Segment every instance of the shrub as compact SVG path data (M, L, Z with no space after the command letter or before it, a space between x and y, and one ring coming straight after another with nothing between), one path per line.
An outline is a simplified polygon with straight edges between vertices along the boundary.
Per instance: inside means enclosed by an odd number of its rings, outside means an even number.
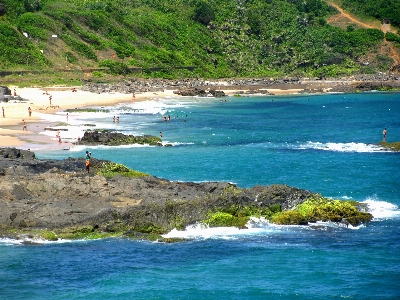
M130 73L129 67L124 63L112 60L107 59L99 62L99 66L102 67L108 67L110 71L110 73L118 75L125 75L129 73Z
M61 37L62 40L75 51L85 57L92 60L97 61L97 57L94 51L86 44L74 38L67 34L62 34Z
M149 176L148 174L130 169L122 164L110 162L104 162L101 166L97 171L97 174L101 175L105 177L110 178L118 175L126 177L142 177Z
M398 43L400 43L400 36L390 32L388 32L387 31L386 36L387 41L392 41Z

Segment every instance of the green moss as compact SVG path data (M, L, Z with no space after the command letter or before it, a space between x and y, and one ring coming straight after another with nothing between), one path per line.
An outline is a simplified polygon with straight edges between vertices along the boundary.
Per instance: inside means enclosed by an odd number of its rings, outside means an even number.
M378 144L378 145L382 147L386 148L392 151L400 151L400 142L396 142L388 143L384 141L383 141Z
M43 230L38 233L40 237L46 240L51 241L57 241L58 239L58 237L53 231Z
M140 226L136 226L134 227L134 231L142 233L157 235L163 234L167 233L167 230L166 230L160 226L156 225L152 223L150 223Z
M120 236L122 235L122 232L105 232L93 227L89 225L87 226L73 227L65 228L61 230L57 231L57 235L59 238L66 239L74 240L79 239L89 239L87 240L106 238Z
M273 223L290 225L297 224L306 224L309 222L323 221L340 222L347 222L352 225L355 226L368 222L372 219L372 214L361 212L357 210L358 203L354 201L331 200L317 195L317 197L311 198L296 207L295 210L278 213L272 216L270 220Z
M304 225L308 223L306 219L301 213L297 211L293 211L289 210L290 211L285 211L277 213L272 216L270 220L273 223L283 225Z
M124 165L122 164L110 162L103 162L100 168L98 168L96 173L107 178L110 178L118 175L132 178L133 177L142 177L149 176L149 174L148 174L130 169Z
M249 217L237 217L231 214L223 212L216 212L214 213L209 213L206 218L202 223L207 225L211 227L233 227L244 228L247 226L245 226L249 219Z

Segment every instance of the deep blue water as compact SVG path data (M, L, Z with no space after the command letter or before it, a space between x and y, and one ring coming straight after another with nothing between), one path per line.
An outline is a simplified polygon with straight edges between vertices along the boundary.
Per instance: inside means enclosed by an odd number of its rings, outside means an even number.
M241 187L279 183L310 190L328 197L361 201L369 204L374 221L360 228L345 228L326 223L315 226L275 226L258 220L247 230L220 228L210 229L194 226L183 232L171 232L171 236L193 237L191 242L172 244L141 242L124 239L46 243L28 246L6 240L0 241L0 299L343 299L400 299L400 192L400 154L383 150L374 145L382 140L382 132L385 127L388 131L387 142L400 141L400 93L360 93L345 94L262 97L229 97L227 102L212 98L178 98L119 105L112 108L109 114L70 114L70 133L74 131L79 123L96 123L98 128L114 128L125 133L158 135L162 131L164 143L171 143L174 147L99 147L52 151L43 149L35 149L39 158L59 158L83 156L85 150L91 151L94 157L118 162L138 170L171 180L190 181L230 181ZM112 115L120 116L120 124L112 123ZM163 116L171 115L171 121L163 122Z

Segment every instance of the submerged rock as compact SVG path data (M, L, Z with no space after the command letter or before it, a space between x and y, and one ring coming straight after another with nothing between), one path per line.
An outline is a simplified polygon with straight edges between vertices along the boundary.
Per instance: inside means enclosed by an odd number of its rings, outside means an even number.
M400 150L400 142L394 142L388 143L384 141L383 141L378 144L378 145L387 149L393 151L399 152Z

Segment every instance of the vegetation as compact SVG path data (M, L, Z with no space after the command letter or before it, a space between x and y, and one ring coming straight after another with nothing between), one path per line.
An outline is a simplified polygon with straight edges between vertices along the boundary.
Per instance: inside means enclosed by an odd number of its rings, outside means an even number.
M296 207L294 211L284 211L275 215L271 218L271 222L279 224L291 225L294 224L306 224L309 222L323 221L342 222L348 223L354 226L366 223L372 219L372 214L361 212L357 209L358 202L335 200L331 200L321 197L317 197L315 198L309 199Z
M234 226L240 228L244 228L251 216L260 217L264 217L273 223L284 225L304 225L318 221L342 222L355 226L366 223L372 219L372 215L368 213L362 212L357 209L358 202L351 201L331 200L321 197L310 198L310 199L299 205L293 210L288 210L282 211L280 205L274 205L270 207L261 208L257 206L242 207L232 206L228 209L215 212L209 212L206 218L203 222L211 227L228 226Z
M400 151L400 142L396 142L388 143L384 141L383 141L378 144L379 145L392 151Z
M343 6L348 9L354 13L359 14L363 14L367 16L375 18L380 20L385 18L391 19L391 23L396 26L400 28L400 2L396 0L343 0Z
M97 169L97 174L109 178L116 176L133 177L142 177L149 176L148 174L130 169L122 164L110 162L104 162L101 166L101 167Z
M336 76L353 74L364 70L358 58L367 54L377 57L379 45L383 43L384 33L375 29L354 29L344 30L328 25L326 19L336 11L323 0L250 0L141 0L4 0L0 5L0 69L5 70L39 70L50 72L55 69L105 68L110 71L94 71L97 78L104 77L104 73L129 76L131 67L138 67L142 69L140 76L173 78L182 77L201 77L216 78L221 77L303 75L308 76ZM393 24L398 24L398 1L373 1L343 1L344 5L356 11L363 12L377 18L386 17L392 18ZM398 36L388 34L386 38L396 41ZM370 64L378 71L385 66Z

